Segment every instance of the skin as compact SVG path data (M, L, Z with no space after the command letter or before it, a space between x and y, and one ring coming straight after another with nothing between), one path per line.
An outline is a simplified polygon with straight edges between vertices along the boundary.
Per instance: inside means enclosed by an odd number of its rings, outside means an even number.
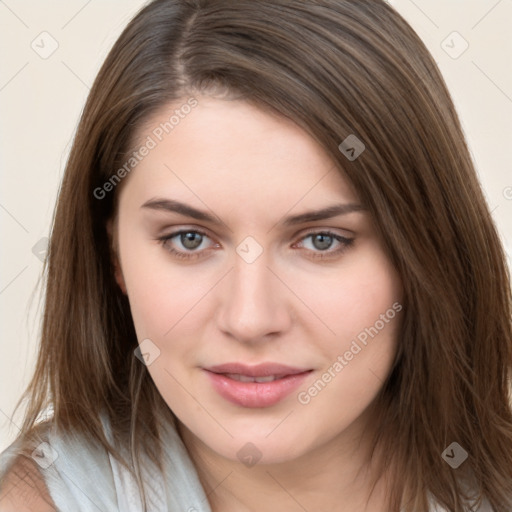
M386 254L367 210L285 227L284 217L343 203L361 204L356 194L319 145L297 125L240 100L229 101L197 95L199 105L153 148L121 184L117 214L109 227L117 253L116 278L122 290L127 293L139 342L148 338L161 352L148 368L156 386L179 420L179 431L207 492L213 512L333 510L384 511L383 499L386 487L382 479L367 504L372 468L360 469L367 449L374 400L393 364L401 315L397 314L308 404L299 403L297 393L308 389L349 348L353 339L402 298L401 282ZM202 367L236 361L251 365L263 362L276 362L313 370L301 387L270 408L247 408L228 402L214 390ZM173 199L215 215L220 220L217 225L177 213L141 207L154 198ZM179 235L163 243L157 239L183 229L206 232L197 250L184 245ZM185 100L163 108L137 132L141 142ZM248 235L254 238L264 252L250 264L235 251ZM257 447L262 459L249 468L236 455L248 441ZM354 241L348 247L337 241L307 235L328 231ZM179 259L169 249L198 256L190 259Z

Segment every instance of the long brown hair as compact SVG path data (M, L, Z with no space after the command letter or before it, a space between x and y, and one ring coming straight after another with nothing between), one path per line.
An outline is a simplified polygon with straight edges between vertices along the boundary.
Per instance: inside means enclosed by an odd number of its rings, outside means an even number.
M428 494L452 512L464 511L467 483L477 498L485 496L496 511L510 511L512 491L512 418L509 387L512 367L511 293L504 253L475 172L454 105L436 64L413 29L384 0L156 0L144 8L129 24L112 48L91 90L70 155L57 204L46 266L46 296L41 343L34 377L25 394L28 406L22 432L29 434L46 405L53 405L55 429L79 431L121 458L117 448L105 438L99 414L106 412L120 446L130 446L131 464L138 475L138 454L143 450L159 460L158 424L174 419L144 367L133 355L137 342L127 299L114 280L109 237L105 225L115 212L118 189L99 198L94 193L122 166L138 128L164 104L196 94L224 91L292 119L318 141L352 184L371 214L404 287L404 314L394 366L377 399L380 429L374 440L393 476L388 511L426 512ZM453 470L440 455L454 440L469 453L462 467ZM351 133L364 143L366 150L352 162L337 147Z

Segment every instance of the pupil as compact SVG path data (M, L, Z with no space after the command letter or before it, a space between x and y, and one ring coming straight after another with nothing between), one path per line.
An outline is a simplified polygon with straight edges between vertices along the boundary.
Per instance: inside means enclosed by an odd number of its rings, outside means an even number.
M198 247L201 243L202 241L202 235L201 235L197 233L189 232L187 233L182 233L180 238L181 238L182 245L188 249L194 249Z
M313 239L313 243L316 248L320 250L324 250L329 248L332 244L333 238L332 240L332 236L323 234L317 234Z

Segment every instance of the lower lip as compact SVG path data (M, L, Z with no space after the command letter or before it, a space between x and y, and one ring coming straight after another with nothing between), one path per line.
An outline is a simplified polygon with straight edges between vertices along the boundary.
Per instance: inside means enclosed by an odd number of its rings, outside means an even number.
M291 375L269 382L258 383L256 382L243 382L232 379L222 374L215 373L205 370L211 381L213 386L220 395L231 403L241 406L251 408L260 408L272 406L280 401L301 385L312 370L304 372L299 374Z

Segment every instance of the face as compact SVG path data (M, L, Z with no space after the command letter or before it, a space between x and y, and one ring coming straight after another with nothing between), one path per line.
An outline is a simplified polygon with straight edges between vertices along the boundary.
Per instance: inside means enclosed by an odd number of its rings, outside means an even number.
M362 422L392 366L400 317L401 285L364 206L321 147L296 124L238 100L232 102L198 95L198 104L167 133L160 128L186 99L161 110L139 132L140 145L151 147L121 184L117 216L112 229L117 248L119 267L115 278L127 294L138 339L153 381L188 436L218 455L237 462L247 455L259 458L261 463L287 462L336 442Z

